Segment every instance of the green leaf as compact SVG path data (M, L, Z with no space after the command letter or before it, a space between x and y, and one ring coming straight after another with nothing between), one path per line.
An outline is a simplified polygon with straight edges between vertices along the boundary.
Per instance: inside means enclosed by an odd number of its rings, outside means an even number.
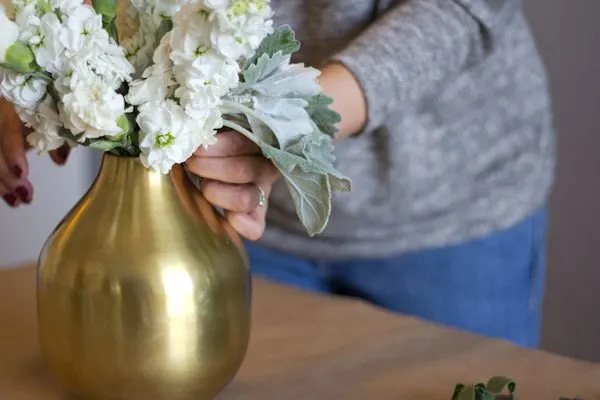
M309 163L292 154L273 148L262 148L264 155L273 161L280 171L285 180L294 204L298 217L310 236L313 236L322 232L327 225L331 211L332 189L330 179L330 175L321 171L312 171Z
M37 10L39 14L44 15L44 14L52 12L52 8L50 4L50 1L46 0L38 0L37 4L36 5L36 10Z
M112 39L118 44L119 43L118 32L116 23L116 19L113 18L112 20L103 23L104 27L104 28Z
M506 388L511 396L516 390L516 384L511 378L503 376L494 376L487 382L486 389L495 394L501 394Z
M329 176L316 173L306 173L299 170L299 168L296 168L290 172L282 172L294 203L296 211L302 223L311 237L322 232L328 223L329 217L331 213L331 186L329 180Z
M303 99L297 98L273 98L261 96L256 96L254 107L256 111L256 116L267 125L277 139L280 148L285 149L292 143L313 132L314 127L305 109L307 103Z
M244 78L244 82L240 84L235 93L239 94L247 92L258 93L264 96L277 98L286 97L311 97L320 93L321 89L317 79L320 73L317 69L299 64L290 64L289 57L280 52L276 52L275 54L271 55L264 54L254 63L241 72Z
M334 102L332 98L324 94L318 94L308 99L307 112L318 128L321 132L333 138L338 131L337 125L341 120L340 114L334 111L329 106Z
M254 63L248 65L242 72L244 80L241 91L250 89L250 86L260 82L274 73L283 66L289 63L289 56L280 51L272 55L266 54L261 55Z
M91 2L94 9L98 14L102 15L104 23L107 23L115 19L117 12L117 0L92 0Z
M263 155L272 161L280 171L285 180L296 209L297 215L310 236L321 233L327 225L331 211L331 203L333 191L350 191L351 183L349 179L341 175L328 161L332 160L331 155L319 153L325 149L319 142L311 149L304 151L305 147L297 145L300 150L300 154L295 154L289 151L282 150L266 143L246 128L226 120L225 125L245 135L260 147ZM255 126L261 121L254 121ZM261 129L269 129L264 125ZM306 143L310 146L310 141Z
M156 33L156 40L158 44L164 36L165 35L173 29L173 24L172 20L167 18L163 18L160 24Z
M91 141L88 145L89 147L103 151L108 152L121 146L120 142L111 141L107 140L94 140L96 141Z
M283 25L276 28L274 32L265 37L259 46L253 57L252 57L246 61L244 70L250 65L255 63L258 58L265 54L272 57L275 53L280 52L285 55L293 54L300 49L300 42L295 37L295 33L291 27L287 25Z

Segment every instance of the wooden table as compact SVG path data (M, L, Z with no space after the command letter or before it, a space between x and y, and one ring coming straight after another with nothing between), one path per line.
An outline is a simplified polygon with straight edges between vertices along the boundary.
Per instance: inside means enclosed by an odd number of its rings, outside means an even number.
M328 298L302 292L255 279L253 333L248 356L238 376L218 400L386 400L391 399L450 400L456 382L472 384L495 375L509 375L516 380L519 399L556 400L561 396L581 396L585 399L600 400L600 365L582 362L538 351L525 350L499 340L491 340L425 323L416 319L393 315L354 300ZM35 271L32 266L0 271L0 400L67 400L43 366L37 343L35 313Z

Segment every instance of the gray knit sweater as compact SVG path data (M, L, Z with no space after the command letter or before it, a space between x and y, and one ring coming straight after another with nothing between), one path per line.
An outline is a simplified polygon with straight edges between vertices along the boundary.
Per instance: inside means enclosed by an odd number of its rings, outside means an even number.
M357 77L366 95L368 106L368 124L358 136L336 141L337 168L353 180L353 192L335 195L329 226L322 234L309 238L297 218L292 201L283 182L278 182L271 196L266 231L260 243L272 248L313 258L332 259L388 256L435 246L443 246L475 238L514 224L545 203L552 184L554 168L554 134L545 72L524 16L520 0L381 0L375 14L376 0L272 0L277 22L292 25L303 45L298 60L317 67L330 59L343 62Z

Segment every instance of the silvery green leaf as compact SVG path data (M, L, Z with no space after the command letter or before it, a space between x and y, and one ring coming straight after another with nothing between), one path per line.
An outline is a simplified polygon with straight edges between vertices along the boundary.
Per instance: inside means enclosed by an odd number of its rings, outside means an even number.
M277 139L273 131L266 126L263 121L260 120L251 116L247 117L250 127L250 131L263 143L270 146L277 146Z
M306 67L301 64L288 64L249 87L252 90L265 96L274 97L311 97L321 93L321 87L318 83L317 79L321 71L311 67Z
M325 171L315 168L315 164L290 153L271 148L262 150L264 155L272 160L278 168L285 180L295 206L296 212L301 222L311 236L322 232L327 225L331 211L332 191L349 191L351 186L350 181L339 173L331 166Z
M321 132L334 138L338 130L337 125L341 120L341 116L336 112L329 108L333 101L332 98L323 94L318 94L308 99L308 104L307 111L311 118L315 123Z
M299 218L311 237L322 232L327 225L331 211L331 188L328 176L316 173L306 173L299 171L299 167L289 172L281 172L284 178L288 187Z
M289 25L283 25L276 28L274 32L265 37L259 46L253 57L247 60L244 67L246 68L250 65L255 63L259 58L265 54L272 57L275 53L280 52L285 55L296 53L300 48L300 42L296 40L294 31Z
M325 141L306 142L301 144L297 141L294 145L299 154L283 150L266 143L255 134L244 127L230 121L226 121L225 125L237 130L246 136L260 147L263 155L274 163L280 171L285 180L294 203L298 218L311 236L322 232L328 222L331 211L331 200L333 191L350 191L351 183L349 179L341 175L331 164L332 158L329 149L328 137L323 135L317 136L325 139ZM262 126L263 131L268 131L268 126ZM258 125L262 122L255 119L254 124Z
M277 72L290 62L290 56L286 55L281 52L278 52L272 55L264 54L258 59L256 63L250 64L242 73L243 78L242 89L250 89L255 84L263 80Z
M303 99L297 98L273 98L261 96L257 96L254 103L254 109L263 122L272 130L279 144L279 148L284 149L293 142L305 135L313 132L313 125L309 116L305 108L307 104Z

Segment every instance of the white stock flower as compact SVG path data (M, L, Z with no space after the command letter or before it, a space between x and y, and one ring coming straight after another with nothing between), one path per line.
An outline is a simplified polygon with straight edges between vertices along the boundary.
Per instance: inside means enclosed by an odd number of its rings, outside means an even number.
M18 106L14 106L14 109L20 119L26 127L31 128L34 126L35 120L35 114L36 110L34 109L26 109Z
M0 63L5 63L7 59L5 59L8 48L12 45L18 40L20 32L17 24L8 18L4 5L0 2L0 26L2 30L2 34L0 36Z
M153 56L153 65L147 68L143 73L141 78L131 83L129 92L126 98L129 104L136 105L140 105L147 102L153 102L158 103L173 95L176 87L177 83L173 74L173 64L169 57L171 49L170 44L171 33L169 31L162 39L159 46L156 49Z
M213 25L209 20L208 16L201 13L203 9L202 5L198 4L188 4L183 7L173 20L174 26L171 32L170 41L172 50L170 56L175 65L182 65L194 61L197 57L210 51L212 47L210 40L210 33Z
M98 47L102 50L109 42L109 37L107 32L103 29L102 22L102 16L96 13L92 7L88 5L80 5L73 10L71 14L67 16L60 34L60 39L66 48L72 52L78 52L85 49L92 49Z
M12 4L15 10L15 21L21 29L26 28L26 21L30 15L37 15L36 5L38 4L38 0L12 0Z
M202 13L205 9L202 4L189 4L182 8L181 13L177 15L174 21L174 28L171 33L170 42L172 49L170 55L174 65L173 71L176 79L180 86L175 93L185 108L212 108L218 106L223 96L227 95L230 90L239 84L239 65L233 60L226 57L214 49L209 40L209 34L213 25L208 15Z
M79 7L83 4L83 0L48 0L51 9L60 11L61 14L69 16Z
M143 165L163 174L167 174L175 164L181 163L188 159L194 152L191 129L192 121L178 104L171 100L158 103L146 103L139 108L139 113L136 120L140 128L140 159Z
M203 0L202 2L206 7L211 9L214 10L225 10L230 6L231 0Z
M186 112L193 122L192 133L190 138L192 143L193 152L200 147L206 148L211 145L216 143L217 138L216 137L217 130L223 127L223 119L219 108L207 109L209 108L187 108Z
M62 126L61 120L58 114L58 111L54 102L50 96L46 96L44 100L39 105L34 115L30 125L33 130L26 138L28 144L37 150L38 154L42 154L60 147L65 143L65 139L60 136L59 133Z
M174 78L172 71L159 65L153 65L146 69L143 74L142 79L136 80L131 83L128 95L126 97L127 102L132 105L141 105L148 102L152 102L157 103L165 100L171 93L173 88L177 83Z
M134 72L134 67L127 59L123 48L112 41L102 49L91 49L86 56L77 57L77 61L86 61L89 69L101 76L104 82L115 90L119 88L123 82L129 82L133 79L131 77Z
M121 133L121 129L117 123L117 119L125 113L125 105L124 98L98 76L93 73L78 70L70 83L71 90L62 96L60 107L60 115L65 127L75 135L81 135L80 140L115 136Z
M235 70L228 68L222 70L217 72L209 78L205 75L194 69L183 69L183 73L179 73L179 77L184 83L175 92L175 96L180 99L181 104L186 108L213 108L219 106L223 97L229 93L230 89L236 86L239 81L237 73L233 72ZM174 69L178 74L178 66Z
M43 69L53 74L62 71L64 60L64 53L65 47L60 39L62 25L56 14L52 13L48 13L40 18L34 15L29 16L26 29L23 32L21 39L30 45L38 64Z
M183 0L160 0L155 3L153 11L154 21L160 21L166 18L171 18L189 1Z
M34 110L40 101L46 93L47 88L47 84L44 80L27 77L5 68L0 68L0 95L8 100L15 105L30 110Z
M220 8L216 9L211 17L216 22L211 34L211 41L214 47L225 56L235 60L245 57L251 56L266 36L274 31L271 18L273 13L268 0L231 0L228 7L224 9Z

